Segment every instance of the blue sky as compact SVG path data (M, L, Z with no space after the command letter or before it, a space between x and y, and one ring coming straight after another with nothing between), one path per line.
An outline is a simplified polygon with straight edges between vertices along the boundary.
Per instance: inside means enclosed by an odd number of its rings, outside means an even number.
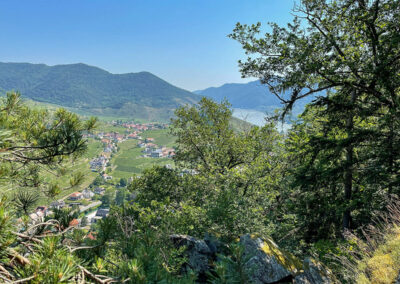
M237 22L252 24L259 21L263 23L274 22L284 25L292 19L290 12L294 4L294 0L56 0L1 0L0 5L0 62L19 62L42 63L50 65L82 62L102 68L113 73L149 71L175 85L190 90L200 89L232 82L245 82L238 71L237 62L244 54L239 44L227 37Z

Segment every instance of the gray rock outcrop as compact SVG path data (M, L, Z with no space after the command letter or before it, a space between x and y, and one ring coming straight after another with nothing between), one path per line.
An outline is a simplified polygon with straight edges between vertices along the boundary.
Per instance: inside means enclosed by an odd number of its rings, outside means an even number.
M252 283L260 284L265 283L274 283L279 281L283 282L284 281L291 282L294 275L301 271L301 262L291 254L284 252L270 239L262 239L258 237L249 235L245 235L240 238L240 242L244 248L244 258L247 259L245 266L248 275Z
M171 239L175 246L179 248L180 247L185 246L186 250L185 252L188 259L188 263L187 264L191 269L200 274L206 273L210 268L209 261L213 256L214 253L209 247L204 240L200 240L190 236L184 235L171 235Z
M245 235L240 238L240 243L243 248L243 256L244 270L251 283L258 284L286 283L307 284L331 284L336 283L335 279L331 271L318 262L308 257L302 262L296 257L289 253L282 250L277 246L272 239L259 237L254 235ZM186 235L171 235L170 238L177 248L185 247L184 254L187 258L187 262L183 267L183 271L193 270L198 274L197 283L208 283L210 275L214 273L213 269L221 254L228 253L223 249L224 245L217 240L206 236L205 240L196 238Z
M323 266L322 264L310 258L306 258L303 263L303 272L295 277L293 282L297 284L331 284L335 283L334 278L331 271Z

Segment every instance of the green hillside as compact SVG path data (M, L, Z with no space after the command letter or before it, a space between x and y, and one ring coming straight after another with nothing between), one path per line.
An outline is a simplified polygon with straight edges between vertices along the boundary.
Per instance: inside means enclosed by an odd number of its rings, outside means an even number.
M71 108L76 112L83 114L90 114L115 117L132 117L153 120L165 120L171 117L175 108L184 104L191 104L198 101L199 96L185 90L176 87L148 72L121 74L112 74L99 68L81 64L76 64L49 66L42 64L16 63L0 63L0 91L4 93L9 90L18 90L25 97L42 102L55 104Z

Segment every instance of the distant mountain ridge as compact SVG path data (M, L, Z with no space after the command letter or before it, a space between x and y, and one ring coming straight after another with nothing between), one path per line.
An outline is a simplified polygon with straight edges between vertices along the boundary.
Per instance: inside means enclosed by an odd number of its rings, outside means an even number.
M208 97L220 102L225 98L231 103L234 108L252 109L262 111L266 111L272 107L279 107L280 103L279 99L270 92L267 86L261 84L259 80L247 83L231 83L225 84L219 87L212 87L202 90L194 91L196 94Z
M283 106L280 100L275 95L271 93L268 87L257 80L247 83L233 83L225 84L219 87L213 87L202 90L194 91L195 94L208 97L219 102L226 98L231 103L233 108L259 111L265 113L272 113L274 110ZM301 113L307 103L311 102L314 97L308 97L310 98L305 98L296 103L293 110L294 115Z
M82 63L50 66L43 64L17 63L0 63L0 91L3 93L10 90L20 91L23 96L41 102L50 103L72 108L76 110L96 115L118 116L122 117L127 116L148 119L167 119L171 117L175 108L185 104L193 104L199 101L200 96L172 85L156 76L148 72L120 74L113 74L97 67L90 66Z

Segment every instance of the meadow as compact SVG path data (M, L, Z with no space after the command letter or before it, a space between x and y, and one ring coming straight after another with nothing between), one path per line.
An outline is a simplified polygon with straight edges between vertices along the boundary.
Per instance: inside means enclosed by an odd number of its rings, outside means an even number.
M142 157L143 153L142 152L143 148L139 148L137 145L138 144L137 140L128 140L118 144L119 146L119 152L112 158L111 163L114 169L111 174L114 179L127 178L141 173L145 169L150 168L155 165L160 165L173 164L172 159L166 158L152 158ZM161 135L155 141L163 141L168 142L168 139ZM157 135L155 135L147 137L153 137ZM151 134L156 134L156 131Z

